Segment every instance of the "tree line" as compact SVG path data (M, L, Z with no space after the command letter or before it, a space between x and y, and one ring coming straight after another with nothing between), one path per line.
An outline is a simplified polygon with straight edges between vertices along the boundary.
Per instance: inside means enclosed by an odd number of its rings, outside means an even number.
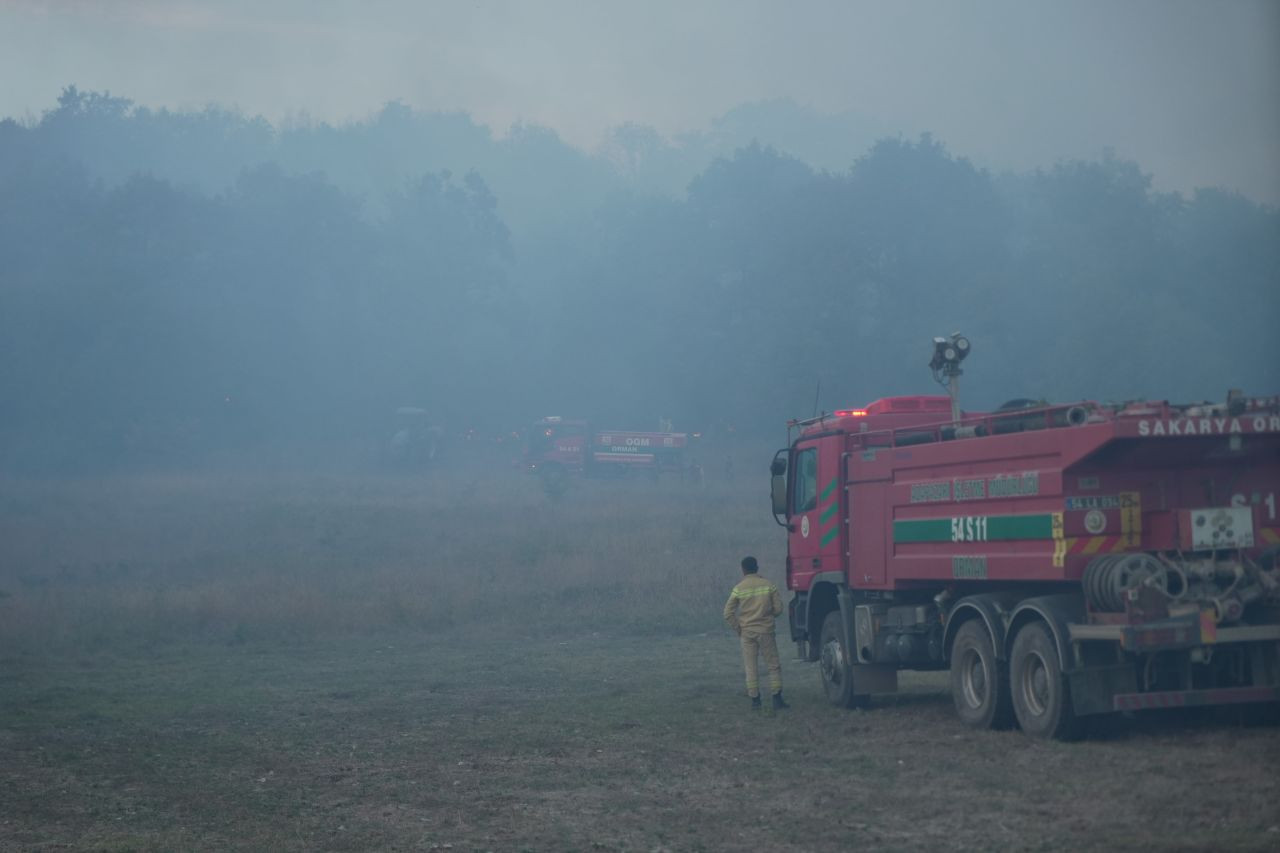
M393 103L366 121L337 126L302 121L283 127L214 108L194 113L153 112L111 95L69 89L38 122L0 121L0 464L16 469L195 458L207 452L290 442L343 442L381 435L397 405L421 406L447 430L505 434L546 413L574 414L645 429L665 415L682 428L776 435L783 419L899 393L929 393L929 338L961 329L976 343L963 388L971 408L1011 399L1221 398L1228 387L1276 393L1280 213L1237 194L1207 187L1187 196L1155 192L1138 164L1113 157L1064 162L1030 173L990 173L953 154L936 138L885 138L849 155L847 169L822 170L763 141L749 140L690 169L694 149L630 126L597 153L576 150L542 127L524 126L499 139L463 115L423 114Z

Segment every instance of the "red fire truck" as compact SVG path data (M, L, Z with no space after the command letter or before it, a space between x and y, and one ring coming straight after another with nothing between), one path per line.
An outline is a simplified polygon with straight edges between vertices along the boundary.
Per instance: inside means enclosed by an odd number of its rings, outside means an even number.
M526 467L542 477L549 490L561 489L570 474L600 477L614 477L643 472L655 477L663 473L681 474L685 471L684 454L689 442L687 433L613 430L593 430L586 420L557 417L547 417L535 423L529 430L525 458Z
M949 396L895 397L789 425L789 446L777 453L771 466L774 515L788 530L787 579L791 636L806 659L818 662L826 697L835 705L853 707L896 687L898 670L949 670L953 702L962 721L980 729L1018 726L1032 736L1068 739L1089 715L1128 710L1280 700L1280 518L1280 397L1248 399L1233 393L1225 403L1177 406L1162 402L1048 405L957 416Z

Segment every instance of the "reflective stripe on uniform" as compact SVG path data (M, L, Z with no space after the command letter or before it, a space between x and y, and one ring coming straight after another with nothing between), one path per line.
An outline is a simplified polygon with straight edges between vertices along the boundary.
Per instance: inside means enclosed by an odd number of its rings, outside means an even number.
M765 587L754 587L747 589L740 589L735 587L732 592L732 597L737 599L756 597L772 594L775 588L771 586Z

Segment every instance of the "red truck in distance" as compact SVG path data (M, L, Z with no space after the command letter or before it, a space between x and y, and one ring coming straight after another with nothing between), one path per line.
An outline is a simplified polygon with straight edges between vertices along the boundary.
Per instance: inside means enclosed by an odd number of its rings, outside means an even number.
M688 434L667 431L595 430L586 420L552 416L541 419L530 427L525 455L526 468L542 477L545 488L551 492L563 490L570 476L611 477L645 474L655 478L664 473L683 475L685 471L685 454L689 441Z
M806 659L818 662L826 697L837 706L857 706L872 694L895 691L898 670L949 670L952 697L960 719L979 729L1018 726L1031 736L1069 739L1090 715L1139 709L1280 701L1280 517L1280 397L1247 399L1233 393L1224 404L1172 405L1165 402L1052 405L954 417L948 396L895 397L789 425L789 442L771 465L773 512L786 529L790 633Z

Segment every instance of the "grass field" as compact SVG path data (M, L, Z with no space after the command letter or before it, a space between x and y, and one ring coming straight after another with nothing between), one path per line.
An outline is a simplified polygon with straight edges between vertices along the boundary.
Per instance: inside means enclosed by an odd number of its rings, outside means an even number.
M970 732L955 720L942 676L905 676L903 692L863 712L826 707L812 664L784 662L792 711L752 715L745 706L736 641L718 622L740 555L754 550L778 581L783 539L767 514L764 477L691 489L668 483L584 483L555 503L516 474L496 470L478 475L449 474L435 479L300 476L153 476L56 483L0 482L0 849L486 850L1275 849L1280 846L1280 730L1212 716L1154 715L1115 720L1082 744L1039 743L1016 733Z

